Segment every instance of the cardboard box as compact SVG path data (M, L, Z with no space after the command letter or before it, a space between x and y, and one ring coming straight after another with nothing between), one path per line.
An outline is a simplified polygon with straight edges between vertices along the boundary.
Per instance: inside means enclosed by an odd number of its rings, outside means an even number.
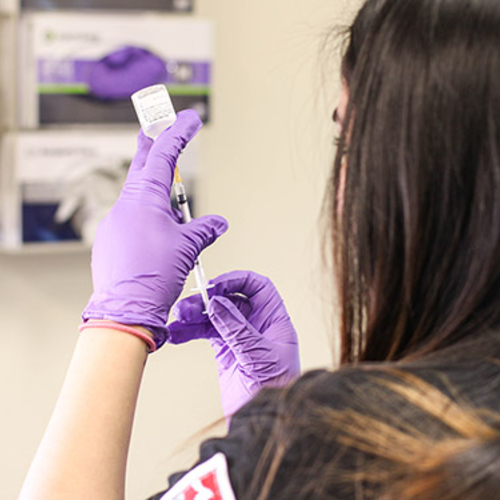
M129 97L137 88L158 83L166 83L177 111L187 108L195 108L206 123L209 119L212 61L212 25L208 21L159 15L105 14L33 13L22 17L20 36L19 94L20 124L22 128L34 128L45 124L136 123L136 118ZM111 99L102 95L103 88L111 93L120 88L121 97Z
M3 249L14 250L30 244L50 244L81 241L91 244L98 224L117 199L136 148L137 130L128 128L122 131L92 130L52 130L4 134L1 144L0 209L0 229ZM191 143L180 160L180 166L188 191L192 192L196 168L196 149Z

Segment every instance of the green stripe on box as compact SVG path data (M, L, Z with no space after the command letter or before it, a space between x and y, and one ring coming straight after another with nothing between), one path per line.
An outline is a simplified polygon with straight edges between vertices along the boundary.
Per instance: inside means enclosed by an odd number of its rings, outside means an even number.
M89 86L86 84L42 84L38 86L38 94L75 94L82 95L89 94Z
M40 84L38 87L38 94L63 94L86 95L90 93L90 87L86 84ZM173 96L201 96L199 95L208 96L210 93L210 87L201 85L175 85L171 86L167 86L169 93Z
M197 96L201 95L208 96L210 93L210 87L201 85L167 85L168 90L170 95L175 96L191 96L189 95Z

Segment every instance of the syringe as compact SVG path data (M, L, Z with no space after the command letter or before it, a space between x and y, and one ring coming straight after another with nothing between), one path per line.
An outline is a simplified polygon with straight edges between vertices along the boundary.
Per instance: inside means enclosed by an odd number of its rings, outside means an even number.
M191 213L185 188L178 168L176 166L174 174L174 181L173 186L177 202L182 215L183 223L189 223L192 219ZM200 258L195 261L194 272L197 286L196 290L200 292L205 308L206 313L208 310L209 299L207 291L207 281Z

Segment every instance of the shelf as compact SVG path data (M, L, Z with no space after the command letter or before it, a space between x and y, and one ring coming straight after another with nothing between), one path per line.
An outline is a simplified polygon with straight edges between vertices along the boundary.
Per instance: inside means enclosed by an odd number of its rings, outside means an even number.
M24 244L18 247L9 248L1 247L0 245L0 255L42 255L63 254L90 253L91 249L86 245L81 242L56 242L52 243L30 243Z

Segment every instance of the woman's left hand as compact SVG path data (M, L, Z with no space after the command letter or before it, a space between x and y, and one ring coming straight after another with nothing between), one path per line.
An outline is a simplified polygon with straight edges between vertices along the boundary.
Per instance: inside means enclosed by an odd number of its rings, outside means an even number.
M297 335L282 299L271 280L256 273L245 271L232 271L210 281L213 286L209 291L211 297L207 315L204 311L204 305L199 295L191 296L177 303L173 314L178 320L169 325L169 342L177 344L198 338L208 338L215 351L215 357L218 368L222 407L225 416L229 419L234 413L251 399L265 386L283 387L300 376L300 365Z
M179 296L200 252L214 241L227 230L227 222L220 216L206 216L198 218L187 224L181 224L172 208L170 196L174 170L180 153L201 127L201 122L196 112L188 110L179 113L176 122L161 134L155 142L141 133L138 140L138 149L119 199L99 226L92 253L92 269L94 292L83 314L83 319L105 319L127 324L143 326L153 332L158 348L166 341L167 335L166 323L170 309Z

